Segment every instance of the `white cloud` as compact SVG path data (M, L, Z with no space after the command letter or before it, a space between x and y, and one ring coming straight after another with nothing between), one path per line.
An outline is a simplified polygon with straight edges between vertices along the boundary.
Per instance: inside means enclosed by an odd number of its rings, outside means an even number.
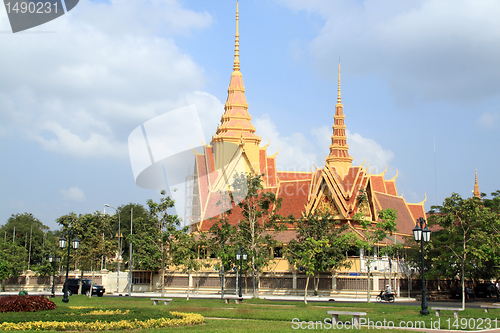
M224 112L224 104L220 101L214 96L208 93L201 91L194 91L186 95L187 104L194 104L196 107L198 113L205 137L205 143L209 143L211 140L211 136L215 134L218 125Z
M365 167L369 164L373 169L375 173L382 172L390 163L394 157L393 151L383 149L382 146L372 139L364 137L357 133L352 133L346 128L347 142L349 149L349 153L353 158L353 165L359 165L366 161ZM313 134L316 138L317 144L320 147L326 147L326 154L328 154L328 148L331 143L332 127L330 126L322 126L324 127L317 128L313 130Z
M257 134L263 137L261 145L267 144L270 137L271 143L268 149L268 154L272 154L277 151L279 145L279 153L277 156L277 170L286 170L309 171L314 164L318 167L322 166L326 157L329 153L329 146L331 142L332 129L331 126L323 126L318 128L314 128L311 133L315 139L313 142L301 133L294 133L286 137L282 137L277 130L276 125L267 114L262 117L255 119L254 125L257 129ZM364 160L373 168L375 173L383 171L390 163L394 157L393 152L385 149L373 139L366 138L357 133L352 133L346 129L347 141L349 148L349 153L353 158L353 165L358 165L362 164Z
M60 192L62 195L64 200L71 201L80 202L84 202L87 200L83 191L77 187L71 187L67 190L61 189Z
M122 157L126 156L127 149L125 144L118 142L111 141L108 137L95 133L91 133L87 138L83 138L68 129L63 128L60 124L53 122L47 122L39 126L41 130L41 134L33 135L33 138L40 143L44 149L59 153L68 154L79 157L103 157L107 156L116 157ZM54 138L46 138L43 136L44 132L42 131L47 131L54 135Z
M352 157L353 155L353 165L360 165L365 160L372 167L375 173L382 172L390 163L394 157L394 153L390 150L383 149L382 146L372 139L362 137L359 133L352 133L348 130L346 130L347 138L348 136L347 142L349 146L349 152Z
M252 121L257 130L256 134L262 137L261 146L267 144L271 139L271 142L267 150L269 155L273 154L279 150L277 157L276 163L277 170L304 171L310 171L316 161L317 156L316 149L312 144L302 133L292 133L290 136L282 137L277 130L276 125L271 119L268 114L264 114L263 116Z
M156 33L160 32L166 35L180 34L185 35L189 35L192 30L207 28L213 21L212 17L207 12L199 13L183 8L179 0L143 0L139 1L121 0L111 0L110 3L98 3L80 2L78 9L75 14L86 18L86 22L111 35L143 34Z
M38 141L45 150L82 157L126 157L126 139L131 129L160 114L186 105L186 95L201 88L206 80L203 69L195 63L191 57L180 50L170 36L178 34L188 35L193 29L203 29L212 23L211 15L182 8L180 2L175 0L139 1L113 0L109 3L80 2L77 9L32 31L56 31L50 34L25 34L5 35L2 41L2 52L0 56L0 104L2 124L7 127L17 126L23 129L27 137ZM0 29L10 30L4 13L0 13Z
M336 74L336 63L330 60L342 55L343 68L348 69L350 74L365 76L375 74L385 77L396 96L396 101L405 104L421 103L427 100L455 100L469 102L497 95L500 82L500 50L498 46L500 2L492 0L477 1L457 0L418 0L410 1L388 0L340 1L276 0L295 10L304 10L321 16L325 21L323 28L309 46L309 50L316 59L316 66L322 75L327 75L333 78Z
M488 129L492 129L496 127L500 120L500 113L497 112L485 111L479 118L476 122L476 125Z

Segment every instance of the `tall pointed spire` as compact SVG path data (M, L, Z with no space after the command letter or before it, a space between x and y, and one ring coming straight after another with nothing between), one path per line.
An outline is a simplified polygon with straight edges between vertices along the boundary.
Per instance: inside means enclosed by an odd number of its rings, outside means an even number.
M239 53L239 4L237 0L236 19L236 25L235 44L235 56L233 69L234 71L238 71L240 70Z
M349 154L348 149L349 147L346 142L347 138L345 131L346 127L344 122L345 116L343 113L343 105L341 99L341 88L340 61L339 63L338 93L336 108L336 112L334 116L333 134L331 137L333 143L329 146L330 150L330 154L326 158L326 162L330 167L334 167L339 175L343 178L347 173L352 164L353 159Z
M338 93L337 104L341 104L342 103L341 98L341 76L340 65L340 61L339 64L339 69L338 86Z
M248 112L248 105L246 101L242 75L240 71L239 52L239 6L237 1L236 18L235 51L234 63L228 90L228 96L224 107L225 111L215 134L212 138L212 144L216 146L219 143L233 143L242 147L249 161L253 165L255 170L261 170L258 168L259 162L259 146L262 139L255 134L256 129L251 122L251 117ZM216 153L224 155L222 148L217 151L217 147L215 147ZM224 158L218 158L216 155L216 161L220 161L220 163L225 163Z
M474 197L481 198L481 194L479 190L478 182L477 177L477 167L475 170L475 184L473 193Z

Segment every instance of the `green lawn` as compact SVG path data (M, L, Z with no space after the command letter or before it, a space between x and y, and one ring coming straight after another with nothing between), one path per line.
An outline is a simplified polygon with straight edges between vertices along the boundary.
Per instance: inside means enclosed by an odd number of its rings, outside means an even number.
M144 320L163 317L172 318L169 311L198 313L205 317L206 324L186 327L137 330L133 332L164 332L168 331L177 332L293 332L305 331L298 326L302 322L302 327L313 327L309 322L322 322L327 318L331 318L325 312L330 309L336 309L344 311L361 311L367 313L367 317L375 326L377 321L391 322L398 328L401 322L406 325L424 321L426 328L430 328L431 322L437 319L432 311L430 316L423 316L419 314L420 306L401 306L397 304L361 303L311 302L307 305L300 302L276 302L257 299L253 300L247 300L240 304L225 304L221 299L192 299L188 301L176 297L167 307L161 303L155 307L149 298L107 297L99 297L71 296L68 304L62 302L60 297L55 299L57 310L28 313L8 313L0 314L1 322L52 321L76 321L93 322L97 320L109 322L123 320ZM478 309L467 309L460 314L458 326L453 327L454 319L451 311L443 312L440 318L441 329L447 329L449 324L454 329L461 329L460 324L467 320L467 325L478 322L482 318L494 319L500 315L500 311L494 310L487 314L482 310ZM106 315L88 314L97 310L113 310L119 313ZM383 330L372 327L371 329L356 329L355 332L379 332ZM350 316L340 316L340 321L351 321ZM318 331L328 331L326 328ZM396 332L405 332L400 329ZM496 323L492 322L493 328Z

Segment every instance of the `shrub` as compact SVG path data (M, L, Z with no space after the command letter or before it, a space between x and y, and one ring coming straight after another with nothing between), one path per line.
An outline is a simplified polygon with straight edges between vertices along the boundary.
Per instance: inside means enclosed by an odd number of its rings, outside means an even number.
M0 313L11 312L31 312L45 310L52 310L56 308L56 306L54 302L42 296L8 296L6 297L0 297Z

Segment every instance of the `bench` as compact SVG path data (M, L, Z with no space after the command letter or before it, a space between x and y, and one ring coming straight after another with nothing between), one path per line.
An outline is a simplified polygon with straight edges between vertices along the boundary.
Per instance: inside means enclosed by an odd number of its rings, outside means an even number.
M435 310L436 312L436 317L439 317L440 315L440 311L453 311L454 313L454 318L458 318L458 313L459 311L463 311L463 309L459 308L445 308L435 307L431 307L431 310Z
M353 316L352 326L359 325L359 320L360 316L364 316L368 313L364 312L355 312L337 311L327 311L327 315L332 315L332 325L336 325L338 321L338 316L341 315L349 315Z
M500 306L498 305L481 305L480 307L485 309L485 312L488 313L489 313L489 309L500 309Z
M229 300L234 300L235 302L235 304L239 304L239 300L240 301L244 300L238 296L232 295L226 295L222 298L225 300L225 303L229 303Z
M172 302L172 299L162 298L151 298L151 299L154 303L154 305L158 305L159 300L164 302L164 305L168 305L171 300Z

